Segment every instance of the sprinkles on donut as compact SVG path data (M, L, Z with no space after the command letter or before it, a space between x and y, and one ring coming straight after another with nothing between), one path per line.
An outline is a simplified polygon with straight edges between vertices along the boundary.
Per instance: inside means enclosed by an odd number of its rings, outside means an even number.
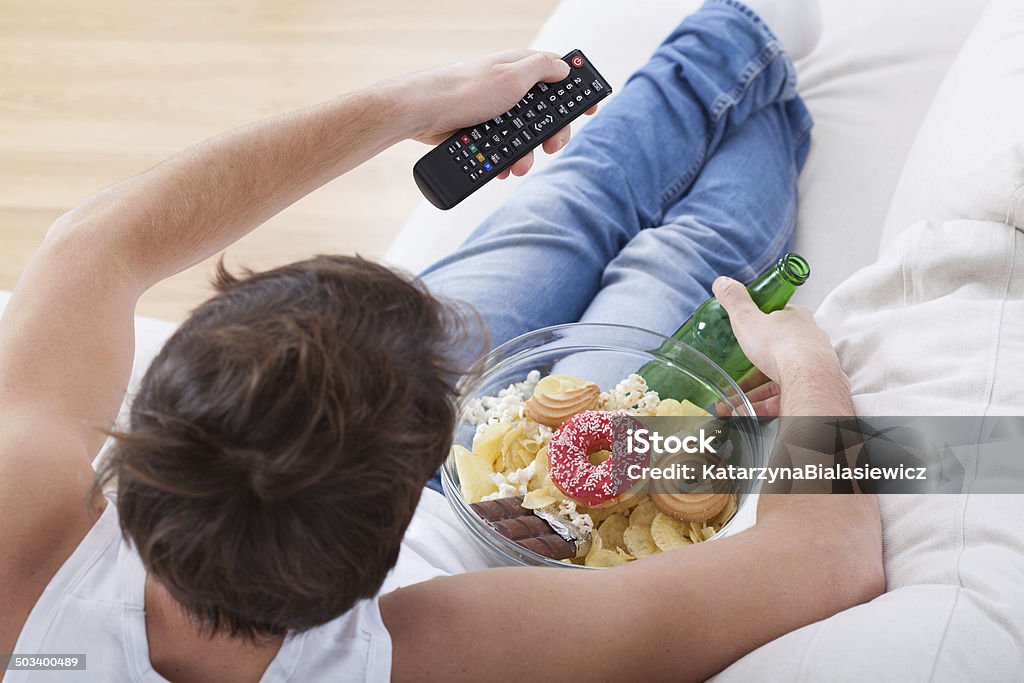
M548 446L549 472L552 483L567 497L588 507L597 508L615 504L628 495L637 483L626 475L631 465L648 466L650 455L629 450L628 433L643 427L636 418L624 412L588 410L579 413L563 423L554 433ZM597 466L590 461L590 454L601 450L611 451L611 456Z

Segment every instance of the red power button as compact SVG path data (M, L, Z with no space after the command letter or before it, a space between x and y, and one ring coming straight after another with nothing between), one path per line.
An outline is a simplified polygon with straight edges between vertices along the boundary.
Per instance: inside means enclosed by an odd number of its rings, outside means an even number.
M584 60L581 56L577 55L572 58L571 62L573 67L579 68L584 65Z

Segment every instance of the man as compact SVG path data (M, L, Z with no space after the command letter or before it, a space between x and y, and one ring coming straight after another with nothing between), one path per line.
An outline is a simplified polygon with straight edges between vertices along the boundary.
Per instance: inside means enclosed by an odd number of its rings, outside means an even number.
M23 275L0 326L0 570L0 652L87 652L89 676L96 680L481 680L487 678L665 680L702 679L774 637L876 596L883 588L878 510L870 496L764 496L755 528L737 535L601 572L501 569L459 574L460 560L405 534L425 482L447 454L454 422L454 382L476 334L470 317L440 295L472 302L497 342L543 324L583 318L673 326L701 300L717 272L745 277L776 257L791 233L796 174L806 152L809 119L794 90L793 67L773 34L749 8L725 0L710 3L676 30L644 69L547 174L536 177L456 254L414 282L360 259L323 257L239 279L221 272L218 295L195 311L154 361L133 404L130 423L103 468L101 481L116 481L117 496L98 494L90 466L117 414L132 365L132 312L140 294L155 283L217 252L302 196L405 137L429 142L508 109L536 81L558 81L568 68L553 55L520 51L427 71L219 136L92 197L58 220ZM765 414L852 415L847 382L828 341L803 310L761 315L735 280L721 279L714 286L750 359L772 381L759 406ZM401 589L377 595L401 548ZM580 648L569 626L588 624L596 645ZM552 153L568 141L567 129L544 145ZM638 133L661 153L635 147Z

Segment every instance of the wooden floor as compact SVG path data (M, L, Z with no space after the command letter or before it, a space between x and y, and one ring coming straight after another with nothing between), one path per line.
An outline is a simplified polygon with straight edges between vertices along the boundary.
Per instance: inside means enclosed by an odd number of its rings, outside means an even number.
M169 3L156 0L0 0L0 288L9 290L52 221L91 192L143 170L185 146L247 121L314 103L395 74L500 49L527 45L557 0L523 2L510 13L505 5L451 0L178 0ZM302 201L229 250L229 261L261 269L325 251L380 256L420 198L411 179L411 165L427 148L408 141ZM208 295L209 262L159 285L142 299L138 313L177 321Z

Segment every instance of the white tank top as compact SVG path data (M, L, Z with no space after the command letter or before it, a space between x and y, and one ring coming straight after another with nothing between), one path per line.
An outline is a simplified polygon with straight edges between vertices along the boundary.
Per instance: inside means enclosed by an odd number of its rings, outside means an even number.
M121 537L115 501L111 498L100 518L49 583L27 619L13 652L20 654L86 654L85 671L7 671L5 683L39 682L55 680L112 683L124 681L166 682L151 666L145 625L144 594L146 572L137 553ZM287 637L261 679L261 683L339 681L390 681L391 640L379 612L378 596L359 603L343 616L309 631ZM443 497L427 488L403 542L399 560L387 578L380 594L431 578L485 568L489 563L455 518Z

